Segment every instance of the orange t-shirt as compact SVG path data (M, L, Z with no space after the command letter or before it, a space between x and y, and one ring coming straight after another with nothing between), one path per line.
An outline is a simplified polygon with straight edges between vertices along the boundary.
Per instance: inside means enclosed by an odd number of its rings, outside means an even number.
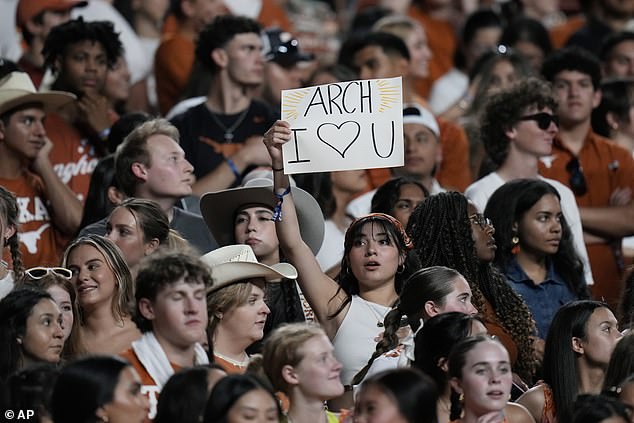
M146 421L151 421L156 415L158 399L160 390L153 378L152 378L138 358L132 347L118 355L130 363L135 369L139 375L141 380L141 392L147 396L150 403L150 410ZM170 363L171 366L175 372L177 372L183 368L172 363Z
M179 33L174 33L165 37L160 44L155 54L154 68L159 109L162 115L166 115L173 106L179 101L188 82L195 58L195 44L193 40L185 37Z
M91 176L99 160L99 156L89 140L83 137L74 126L68 124L62 117L55 113L50 113L46 115L45 125L46 133L54 145L49 156L51 162L57 175L77 196L83 203L87 194Z
M23 263L26 268L42 266L51 267L59 266L65 243L63 235L56 229L51 219L45 195L43 182L38 176L25 170L22 176L15 179L8 179L0 178L0 185L15 194L19 209L18 221L20 225L19 232L20 247ZM10 264L10 252L6 248L3 260Z
M292 32L292 25L283 7L275 0L263 0L260 12L257 20L261 23L264 28L277 27L283 30L283 31Z
M587 186L587 193L581 196L575 196L579 208L588 207L609 207L610 197L616 188L630 188L634 193L634 160L630 152L607 139L600 136L590 131L586 137L582 148L577 156L582 167ZM595 283L592 287L593 296L598 299L604 298L609 304L614 305L618 303L622 287L622 270L617 258L621 252L621 239L615 239L608 243L586 244ZM575 157L571 151L563 145L560 139L556 138L553 145L552 160L548 162L549 166L540 161L540 174L547 178L555 179L570 187L570 173L566 168L567 164Z
M549 33L552 44L554 49L558 49L563 47L571 36L578 30L586 23L586 18L582 15L578 15L571 17L565 22L550 29Z
M420 79L415 82L415 88L418 94L424 98L428 98L432 83L439 78L453 67L453 56L457 44L455 31L450 23L430 17L416 6L412 5L408 11L408 15L419 22L424 28L427 38L429 47L432 53L432 57L429 63L429 77L424 79Z

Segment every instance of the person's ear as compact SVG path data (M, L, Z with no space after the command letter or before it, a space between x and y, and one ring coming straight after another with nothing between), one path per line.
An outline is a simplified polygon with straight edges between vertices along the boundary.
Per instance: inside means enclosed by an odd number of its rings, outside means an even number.
M156 238L154 238L148 242L145 246L144 256L145 255L146 256L152 254L160 245L160 241Z
M504 132L504 133L509 140L513 140L515 139L517 135L517 131L515 127L513 126L509 126L511 127L506 128Z
M448 373L448 362L446 357L442 357L438 359L437 366L438 367L443 371L446 373Z
M117 188L113 186L109 186L106 194L108 199L113 205L117 206L121 204L124 200L126 196L124 195L122 191Z
M134 175L139 179L145 182L147 179L147 169L145 165L139 162L134 162L131 166L131 170Z
M460 395L462 395L464 392L461 386L461 382L458 378L454 377L452 377L449 381L449 383L451 387L454 391Z
M99 422L108 422L109 420L107 413L104 407L106 406L101 406L96 410L95 414Z
M6 241L10 238L15 234L17 230L15 226L13 225L7 225L7 226L4 231L3 236L3 237L5 241L5 247L6 245Z
M439 314L441 314L440 313L437 306L436 305L433 301L429 301L425 302L424 307L425 312L429 317L433 317Z
M597 107L598 107L601 102L602 97L602 93L600 89L599 88L595 88L595 91L593 97L592 107L593 109Z
M512 231L517 232L519 228L519 225L517 221L516 221L512 223L512 228L511 226Z
M140 298L138 304L138 309L141 314L145 319L150 320L154 320L156 317L152 302L149 299L145 298Z
M607 112L606 117L606 121L610 130L613 131L617 131L619 128L619 124L617 119L614 113L612 112Z
M222 48L215 48L211 53L211 58L214 63L223 70L228 65L229 59L226 51Z
M298 385L300 382L299 378L293 366L288 365L284 365L282 368L281 372L283 380L290 385Z
M584 354L585 349L584 348L583 342L580 338L576 337L572 337L571 342L571 347L574 352L578 354Z

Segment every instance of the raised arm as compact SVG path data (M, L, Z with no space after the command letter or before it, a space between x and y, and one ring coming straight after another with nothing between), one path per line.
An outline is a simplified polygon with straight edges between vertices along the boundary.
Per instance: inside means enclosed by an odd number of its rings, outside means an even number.
M306 243L302 240L295 208L291 193L283 196L281 220L276 221L276 229L280 244L285 256L298 270L298 282L308 301L315 312L318 319L332 340L348 310L349 305L332 320L327 317L335 312L347 298L347 294L341 290L337 293L339 285L322 271L314 255ZM289 178L283 171L283 163L282 146L291 139L290 125L284 121L278 121L264 134L264 142L271 157L274 176L274 192L279 195L284 194L290 183Z

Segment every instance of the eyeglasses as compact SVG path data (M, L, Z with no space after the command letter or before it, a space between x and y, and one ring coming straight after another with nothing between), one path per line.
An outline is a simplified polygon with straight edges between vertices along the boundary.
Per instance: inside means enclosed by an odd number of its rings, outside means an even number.
M569 184L571 188L575 195L580 196L586 194L587 190L587 186L585 177L583 171L583 169L578 159L576 157L567 162L566 169L570 174Z
M559 128L559 116L543 112L540 113L524 116L519 118L520 121L527 121L532 120L537 122L537 126L542 130L546 130L550 127L551 121Z
M26 270L25 273L31 278L37 280L41 279L50 274L56 275L68 280L72 279L72 271L66 268L60 267L54 267L50 268L46 267L35 267Z
M483 214L479 213L475 214L471 215L470 214L469 219L473 224L477 224L482 230L486 230L488 228L493 227L492 221L488 218L486 218Z

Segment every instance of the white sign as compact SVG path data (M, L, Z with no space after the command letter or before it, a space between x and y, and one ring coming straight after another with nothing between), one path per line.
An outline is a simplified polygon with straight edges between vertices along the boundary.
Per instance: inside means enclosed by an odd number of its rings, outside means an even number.
M282 103L281 107L282 119L290 123L292 134L291 141L283 145L284 167L286 174L392 167L404 166L402 83L401 77L385 79L360 80L282 91Z

